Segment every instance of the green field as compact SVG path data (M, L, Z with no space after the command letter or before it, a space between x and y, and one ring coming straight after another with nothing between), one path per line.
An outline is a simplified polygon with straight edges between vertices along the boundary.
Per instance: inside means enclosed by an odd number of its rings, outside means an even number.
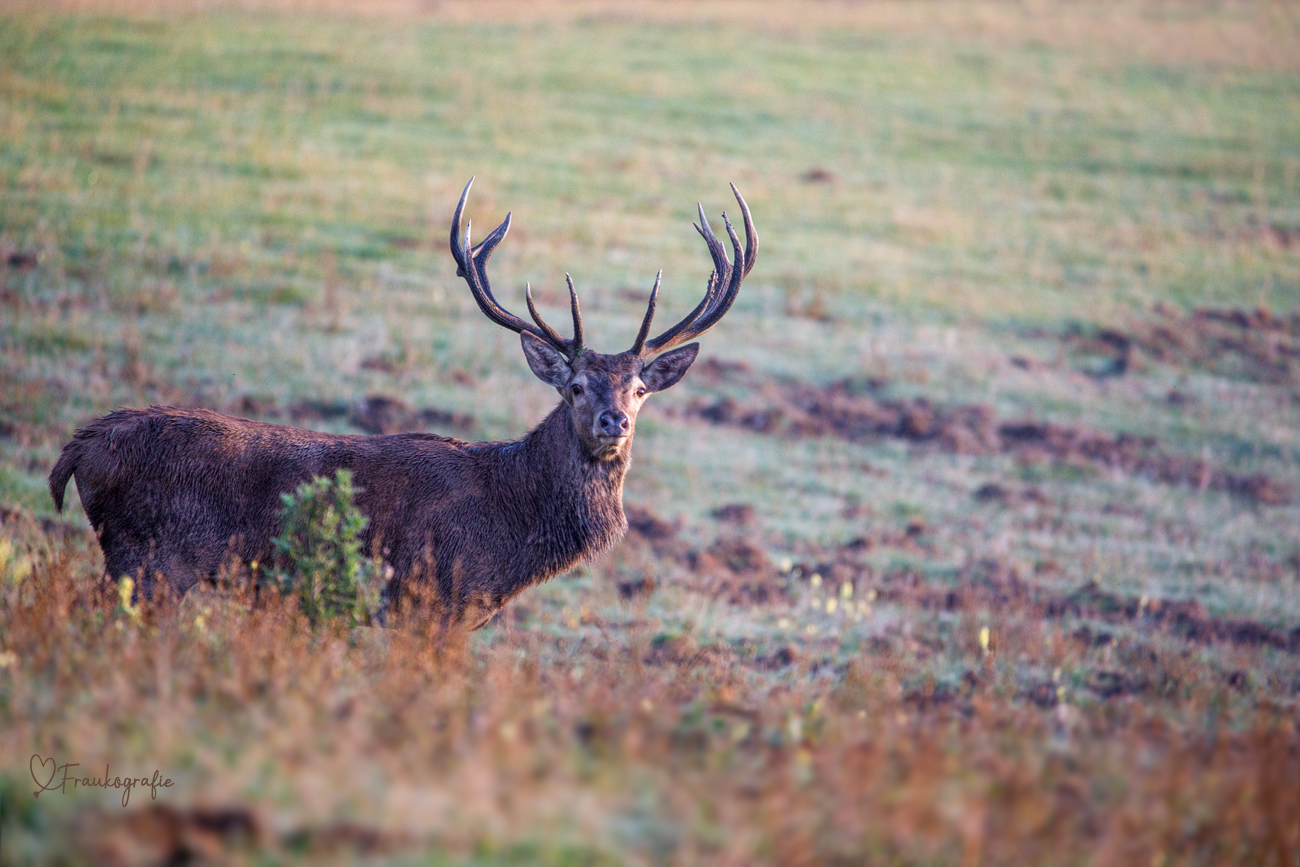
M388 8L367 17L286 9L157 14L123 7L56 14L0 3L0 697L1 863L76 863L92 854L145 864L173 822L194 857L268 863L372 858L399 863L983 863L1300 864L1300 178L1300 15L1291 4L960 6L737 3ZM609 556L525 594L488 628L438 654L423 635L313 633L290 612L261 610L213 590L131 619L97 580L103 563L78 502L56 516L44 477L76 427L118 406L184 405L347 433L409 428L424 410L459 414L456 428L427 428L469 439L518 438L555 404L508 333L480 315L446 250L451 211L470 176L475 237L514 214L491 271L498 298L519 313L528 280L550 322L565 322L564 272L574 275L592 348L617 353L631 344L657 269L664 269L659 321L676 321L698 302L712 264L691 224L699 200L717 227L733 181L748 200L762 241L757 266L685 381L642 412L625 500L641 520ZM30 796L29 755L163 770L178 787L123 811L114 793ZM214 807L248 819L238 834L202 826ZM364 399L400 400L399 418L375 421Z

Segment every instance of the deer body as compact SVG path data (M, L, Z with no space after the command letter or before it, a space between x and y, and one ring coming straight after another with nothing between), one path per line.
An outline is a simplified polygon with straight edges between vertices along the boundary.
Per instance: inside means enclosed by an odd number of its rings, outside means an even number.
M401 592L411 578L436 582L438 599L455 599L464 621L475 626L528 586L558 574L613 545L626 528L621 501L623 479L630 459L630 444L612 459L590 461L579 449L568 404L562 404L520 442L470 443L430 434L379 436L334 435L230 417L207 410L164 407L117 411L87 426L69 445L51 477L60 509L68 473L75 471L84 508L101 541L109 576L140 575L142 592L152 594L154 573L162 573L180 593L217 570L230 555L246 562L273 562L271 539L281 531L281 494L316 476L349 469L359 490L355 504L370 520L362 538L368 553L382 555L396 575L392 592Z
M388 599L418 597L432 601L443 621L479 627L519 592L611 547L627 528L621 501L637 413L647 396L678 383L695 359L699 344L678 345L707 329L727 310L752 262L757 240L742 198L747 240L745 254L728 222L737 262L730 266L705 221L702 225L716 268L704 300L691 315L655 340L646 341L658 291L658 280L634 348L613 356L584 349L576 294L570 282L575 338L566 341L540 319L528 294L534 327L498 306L486 279L486 261L509 227L509 217L479 247L459 246L460 219L469 189L468 184L453 221L452 251L480 307L494 321L519 333L526 359L536 376L556 388L563 400L546 419L519 441L471 443L432 434L368 436L336 435L231 417L207 410L164 407L119 410L90 423L66 445L48 480L56 506L62 510L66 482L75 477L85 510L99 538L109 577L133 576L142 592L151 596L158 575L179 593L217 572L227 559L269 562L273 557L271 538L281 533L281 495L314 477L349 469L359 491L355 504L369 519L363 539L367 554L382 556L395 572Z

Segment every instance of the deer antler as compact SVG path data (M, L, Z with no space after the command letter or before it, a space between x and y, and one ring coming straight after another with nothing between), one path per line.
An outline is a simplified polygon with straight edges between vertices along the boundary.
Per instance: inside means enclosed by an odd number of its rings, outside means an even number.
M467 220L464 232L464 244L460 241L462 216L474 178L472 177L465 187L454 214L450 234L450 250L457 264L457 276L464 277L479 308L493 322L517 333L526 331L573 359L583 352L582 330L579 304L572 280L567 275L575 337L567 341L542 319L535 306L531 294L531 287L526 284L526 302L535 326L504 309L493 296L486 271L489 258L508 232L511 220L510 212L498 227L476 246L472 246L470 234L471 223Z
M724 213L723 218L734 252L733 261L728 262L725 250L709 226L702 205L698 205L700 222L694 226L708 245L714 266L704 298L687 317L654 339L646 340L656 307L659 282L657 277L642 324L631 353L648 356L689 341L709 330L728 312L736 297L742 282L754 265L759 241L747 205L733 183L731 188L742 211L746 240L743 252L736 232Z

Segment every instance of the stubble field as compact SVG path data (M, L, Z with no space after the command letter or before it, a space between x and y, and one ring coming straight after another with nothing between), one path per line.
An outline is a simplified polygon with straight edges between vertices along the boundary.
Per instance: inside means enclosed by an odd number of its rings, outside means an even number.
M786 864L1300 864L1300 18L1291 4L968 5L737 3L408 5L397 0L358 12L344 3L220 4L181 11L147 3L0 4L0 730L0 859L3 863ZM513 211L513 229L493 260L494 288L517 313L530 280L550 321L564 321L564 271L578 284L590 346L613 353L630 345L658 268L665 323L698 301L711 263L691 224L697 199L713 218L742 190L762 238L757 266L685 381L641 412L625 501L632 529L612 554L524 594L482 632L439 638L416 630L312 629L292 606L253 601L233 582L131 610L100 577L103 561L78 501L57 515L44 484L59 449L79 425L116 407L173 403L343 433L425 430L476 440L520 437L556 400L529 372L515 338L480 315L445 249L451 210L471 174L476 236ZM33 795L48 767L33 757L174 780L157 794L72 788Z

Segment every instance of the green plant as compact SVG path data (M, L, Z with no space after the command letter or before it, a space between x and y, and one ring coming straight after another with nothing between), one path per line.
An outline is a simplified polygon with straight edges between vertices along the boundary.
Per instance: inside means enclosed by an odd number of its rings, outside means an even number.
M379 559L365 557L360 536L369 521L354 505L355 491L350 471L338 470L333 478L320 476L299 486L295 492L281 495L284 508L282 533L272 540L279 555L281 568L274 571L274 579L285 592L299 597L304 612L314 625L346 616L351 626L369 624L379 605L383 588L392 571Z

